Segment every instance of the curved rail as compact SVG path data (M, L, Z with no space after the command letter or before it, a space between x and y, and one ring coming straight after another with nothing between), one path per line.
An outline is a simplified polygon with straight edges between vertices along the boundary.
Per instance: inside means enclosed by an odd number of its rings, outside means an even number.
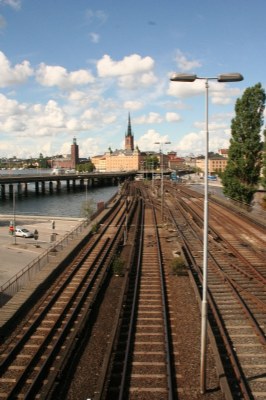
M85 247L67 269L65 276L59 279L57 285L52 286L51 293L47 294L40 307L26 324L23 329L21 339L13 344L8 341L5 347L7 353L1 355L0 374L1 390L5 393L6 399L13 399L23 392L23 398L33 399L43 386L43 379L47 380L41 393L47 392L53 385L62 364L69 355L90 315L90 311L94 304L108 276L112 257L123 237L125 214L125 201L120 206L115 208L114 213L110 218L111 226L105 224L99 233L94 236L94 240ZM51 365L56 365L57 374L52 371ZM60 364L56 357L60 354ZM24 367L20 368L21 359ZM64 346L63 354L59 353ZM29 359L28 356L30 350L31 355ZM7 351L12 346L12 350Z
M256 369L256 376L263 372L258 358L256 362L251 351L249 357L238 338L245 335L253 347L263 355L265 351L265 334L262 313L265 308L265 288L262 283L260 273L255 273L243 256L238 256L238 252L231 248L220 233L210 227L209 234L209 271L208 300L213 314L220 331L219 337L223 339L228 357L231 361L232 371L235 377L234 382L238 382L240 391L245 399L251 399L254 392L262 390L263 386L260 382L256 383L256 379L251 369L251 363ZM189 257L191 266L193 259L194 271L193 277L197 274L199 288L202 283L202 271L201 266L202 260L199 256L202 250L202 233L201 229L202 223L202 213L196 211L196 201L184 200L180 197L174 204L178 212L169 210L170 217L183 242L184 251ZM231 313L234 319L234 324L227 309L231 306ZM227 378L231 377L227 370ZM211 241L211 232L214 239ZM224 356L222 361L226 363ZM254 335L250 329L253 329ZM250 358L250 362L246 361Z

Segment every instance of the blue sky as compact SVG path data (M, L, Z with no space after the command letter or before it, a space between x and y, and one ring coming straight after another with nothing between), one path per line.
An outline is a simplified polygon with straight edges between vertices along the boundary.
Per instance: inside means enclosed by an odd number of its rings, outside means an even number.
M174 72L194 73L202 77L213 77L226 72L241 72L245 81L226 84L210 81L209 96L209 144L211 152L228 147L230 136L230 124L234 114L235 102L246 88L261 82L264 88L266 84L265 73L266 52L265 41L266 0L196 0L188 2L184 0L122 0L0 0L0 157L35 157L39 155L69 154L71 142L75 136L80 148L80 156L87 157L106 152L110 145L113 150L124 148L124 138L130 112L135 144L143 151L158 150L157 142L172 142L164 147L164 151L174 150L180 156L204 154L205 128L205 90L204 81L198 80L193 83L172 83L169 79Z

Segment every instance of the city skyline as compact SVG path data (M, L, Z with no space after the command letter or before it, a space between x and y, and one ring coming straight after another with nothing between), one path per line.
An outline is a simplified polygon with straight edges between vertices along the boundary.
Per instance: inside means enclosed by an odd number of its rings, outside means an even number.
M170 76L175 72L195 73L199 76L215 76L225 72L241 72L245 81L227 84L210 81L209 102L210 152L229 146L231 120L234 116L234 105L245 89L260 81L265 89L264 61L266 57L264 42L264 17L266 6L265 0L255 0L254 4L246 0L238 1L202 0L199 6L183 1L168 0L163 3L152 0L137 1L131 4L117 0L112 4L106 0L92 1L79 0L66 2L62 0L36 3L32 0L1 0L0 5L0 135L0 157L36 158L41 152L44 156L69 153L69 145L76 136L80 150L80 157L88 157L105 153L110 146L113 150L123 148L129 112L135 144L142 151L152 150L159 151L155 142L171 142L163 151L176 151L179 156L204 154L205 126L205 94L204 81L189 83L170 82Z

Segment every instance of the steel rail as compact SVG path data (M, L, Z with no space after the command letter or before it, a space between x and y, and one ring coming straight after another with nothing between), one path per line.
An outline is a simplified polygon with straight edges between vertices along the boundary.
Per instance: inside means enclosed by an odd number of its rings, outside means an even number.
M139 195L138 191L136 191L135 194L136 201L134 203L134 207L128 218L128 222L133 222L129 228L132 232L132 244L130 253L126 269L126 275L121 297L118 308L121 311L115 315L114 324L113 323L114 328L110 335L110 341L107 349L105 358L104 359L102 371L100 375L95 393L95 400L100 400L106 398L106 391L107 389L106 384L108 381L108 374L111 369L112 357L119 332L120 324L122 317L121 313L123 312L125 299L130 288L129 281L129 276L132 275L136 268L135 259L135 245L139 240L139 226L143 226L142 219L142 214L143 203L142 199ZM139 251L138 256L139 258Z
M125 333L127 337L123 356L121 363L122 364L121 375L119 379L119 384L116 383L117 392L115 397L119 400L124 400L128 395L128 377L130 373L131 364L132 350L136 325L136 321L139 298L139 290L141 278L141 273L144 251L144 230L146 229L145 222L145 211L148 207L152 209L153 226L155 227L155 247L157 255L159 269L160 295L163 309L162 312L164 336L165 362L168 400L172 400L175 398L174 391L174 385L175 379L173 371L173 365L171 355L171 336L169 326L165 282L162 263L162 253L157 225L156 217L154 207L150 199L147 199L147 195L146 192L141 192L142 202L142 211L140 221L139 231L137 235L137 243L135 243L135 251L137 255L136 263L134 267L134 283L132 297L130 307L128 326ZM103 398L108 398L109 387L106 391L107 393L103 394L103 390L100 390L96 397L97 400ZM113 385L108 381L108 387Z
M30 399L37 394L39 389L51 366L70 330L79 314L87 299L87 297L99 276L99 273L104 266L108 257L111 257L111 251L120 232L119 230L113 240L107 239L107 247L98 266L85 289L82 295L71 314L66 324L63 328L54 345L47 357L41 368L36 375L30 388L25 395L25 399ZM56 377L54 373L52 373L52 378L48 378L48 382L46 382L44 389L40 395L40 399L46 398L46 394L50 391L54 384ZM63 363L65 358L71 350L77 336L77 332L72 332L67 344L68 350L64 350L64 355L61 359L61 363ZM103 279L98 283L98 287L94 293L93 298L90 302L90 308L92 308L100 288L103 283L103 280L106 275L105 273ZM86 281L86 276L77 289L78 293L83 288ZM87 318L86 313L81 319L79 325L83 323Z
M50 341L54 336L66 314L69 310L77 294L80 290L80 285L72 295L71 298L62 310L60 316L49 332L45 337L41 344L35 353L31 358L29 363L25 366L22 372L9 393L7 399L13 399L19 392L28 374L39 359L39 358ZM38 318L34 322L31 326L29 330L23 338L23 342L18 343L18 344L12 353L12 358L18 354L18 349L20 350L27 341L31 336L32 334L51 308L51 307L55 302L53 297L51 302L45 308ZM32 387L35 387L35 382L34 380ZM79 284L83 286L83 281ZM27 393L31 393L30 389ZM5 361L7 364L7 359ZM83 279L86 280L86 277ZM91 285L88 286L91 288ZM87 274L89 274L89 270ZM56 298L59 296L55 296ZM5 367L8 368L8 366Z
M98 242L94 242L91 247L87 248L81 259L79 261L75 266L75 267L66 278L64 281L61 281L61 284L58 290L50 298L48 303L46 304L41 313L39 313L35 320L31 322L31 325L28 330L24 332L23 337L19 341L9 352L5 358L0 365L0 373L1 375L8 366L14 359L33 332L47 313L50 308L55 304L60 295L71 281L80 267L84 261L94 249Z
M134 289L133 296L131 311L131 315L129 323L128 336L123 363L123 367L121 380L118 397L119 400L124 400L124 396L128 371L129 361L130 355L130 351L133 341L133 335L135 324L137 310L139 287L140 283L141 269L142 251L144 230L144 203L142 203L141 212L141 219L139 236L138 243L139 241L140 250L138 254L136 272L136 276Z
M234 254L246 264L252 271L257 277L258 281L260 281L264 286L266 283L266 277L260 272L232 245L228 239L227 239L216 230L210 220L209 224L208 231L212 233L214 237L215 236L219 238L222 238L223 242L224 243L228 246L233 254ZM188 206L187 202L185 205L186 209L199 221L203 221L200 215L198 214L194 208L199 208L201 211L201 208L199 204L193 203L193 207ZM249 218L248 222L261 229L261 226L255 221ZM235 268L235 267L232 263L232 267ZM222 207L225 209L224 205ZM210 206L212 206L211 203ZM247 218L246 215L245 218Z
M95 271L89 282L78 303L72 313L67 323L60 334L54 346L49 353L45 362L35 378L30 388L26 394L24 399L30 399L37 394L41 384L52 364L59 350L58 347L60 347L65 339L81 309L84 305L91 290L99 276L99 272L101 272L102 268L106 265L107 259L111 260L118 245L121 241L123 229L123 221L125 217L124 215L115 222L118 228L112 240L108 237L106 251L102 254L97 255L100 259L100 263L97 268L94 267ZM65 362L65 359L69 358L73 350L76 346L76 340L80 326L88 322L90 316L85 314L81 319L75 332L72 332L69 338L66 349L64 350L64 354L61 358L60 364L57 367L57 373L53 372L49 375L45 386L40 394L40 399L46 399L49 392L53 391L54 385L62 368L62 366ZM101 290L104 281L107 277L107 270L105 270L104 275L94 291L93 297L90 301L90 311L96 303L98 294ZM81 281L80 288L84 286ZM111 261L107 263L110 266Z
M31 334L36 328L39 322L43 318L44 312L48 310L48 308L55 303L58 297L62 292L67 284L71 280L74 275L74 271L67 278L65 283L61 287L58 293L54 294L49 302L41 314L36 318L34 322L31 326L28 331L18 344L13 348L9 355L1 364L1 373L8 368L8 364L15 358L18 351L22 348L24 344L28 339ZM17 393L18 389L21 385L23 380L27 373L31 368L30 363L24 370L24 371L17 380L17 386L14 386L10 393L8 398L14 398L15 393ZM53 330L49 333L36 353L32 360L34 362L37 357L42 351L42 347L46 345L47 341L52 335L52 334L57 328L63 317L62 314L59 321L59 318L54 325ZM78 270L83 261L94 248L97 245L94 243L81 257L81 258L75 267L75 270ZM101 258L104 260L110 253L110 247L109 245L105 253L105 257L103 259L103 255L99 253L96 256L95 261ZM111 242L115 242L119 232L122 230L122 227L120 226L114 238ZM64 314L66 310L70 307L69 302L63 310ZM108 237L105 241L105 248L110 240ZM73 293L72 297L71 304L73 303L74 295ZM96 278L96 272L95 271L93 282ZM92 287L92 283L88 287L88 289ZM89 269L86 275L90 273ZM102 230L105 231L105 229Z
M236 356L228 334L225 328L223 323L219 312L212 295L209 290L207 292L208 302L212 311L213 316L220 331L220 336L222 339L232 366L237 381L241 390L241 392L246 400L250 400L250 391L241 367ZM190 249L190 246L184 234L178 225L175 219L173 212L169 208L169 212L172 217L172 220L181 238L183 245L185 249L185 253L189 258L189 262L197 272L200 284L202 285L203 278L201 269L195 261L192 253ZM226 381L226 392L231 391L230 385L228 381ZM195 279L193 272L191 276ZM224 372L224 377L226 377L225 370ZM180 209L181 213L182 211L181 207ZM198 284L197 286L199 291ZM200 294L201 297L201 291ZM232 396L232 394L229 395Z
M172 400L175 398L174 394L175 378L173 372L173 364L171 346L171 336L169 323L168 319L168 315L167 298L165 277L164 275L163 266L162 251L161 246L158 229L158 225L155 210L153 206L153 215L156 232L156 241L158 252L159 265L160 273L161 284L162 294L163 314L164 320L165 345L166 355L167 373L168 391L168 400Z

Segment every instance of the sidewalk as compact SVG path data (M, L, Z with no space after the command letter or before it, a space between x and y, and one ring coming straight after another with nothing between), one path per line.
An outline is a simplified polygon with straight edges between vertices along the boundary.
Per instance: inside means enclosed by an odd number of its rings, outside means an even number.
M13 218L12 215L0 215L0 287L20 271L24 267L43 253L76 227L82 223L83 219L81 218L68 218L33 216L16 216L16 226L22 226L33 232L37 228L39 235L38 240L31 238L24 238L11 236L9 233L9 226L10 222ZM52 221L55 221L55 229L52 228Z

